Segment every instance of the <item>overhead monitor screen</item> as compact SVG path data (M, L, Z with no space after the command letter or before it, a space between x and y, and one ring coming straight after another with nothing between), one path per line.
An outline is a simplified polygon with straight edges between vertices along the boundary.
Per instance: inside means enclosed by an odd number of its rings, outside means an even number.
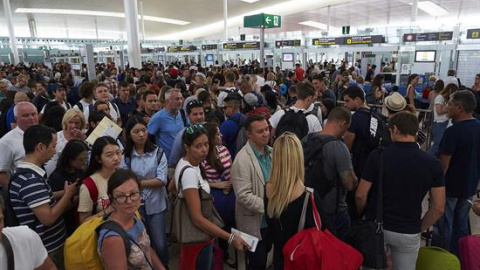
M293 62L294 54L292 53L283 53L282 61L285 62Z
M212 54L207 54L206 57L206 61L212 62L213 60L214 62L214 55Z
M436 51L416 51L415 54L415 62L435 62L436 56Z

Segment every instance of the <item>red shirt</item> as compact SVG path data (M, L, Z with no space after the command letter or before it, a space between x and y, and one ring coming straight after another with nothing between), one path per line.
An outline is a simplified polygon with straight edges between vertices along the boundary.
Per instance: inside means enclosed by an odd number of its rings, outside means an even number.
M304 80L304 76L305 72L301 67L299 67L294 70L294 71L296 75L297 80L300 82Z

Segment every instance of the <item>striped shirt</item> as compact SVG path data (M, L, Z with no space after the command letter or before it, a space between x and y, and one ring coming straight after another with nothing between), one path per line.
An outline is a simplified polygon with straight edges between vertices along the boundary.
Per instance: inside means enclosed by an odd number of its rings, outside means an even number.
M12 179L11 188L9 192L11 203L20 225L26 225L33 229L40 237L45 247L49 253L59 248L63 247L65 240L65 228L63 218L59 218L52 226L48 227L43 225L36 217L32 209L48 203L51 208L56 204L56 202L51 189L47 182L45 175L45 171L36 165L26 162L20 162L17 169L22 172L16 177Z
M203 166L205 170L206 176L208 182L214 182L229 181L230 179L230 173L232 162L231 156L229 150L225 146L221 145L217 147L218 158L222 164L224 168L224 172L220 173L213 167L209 164L208 165L206 160L202 162L202 166Z

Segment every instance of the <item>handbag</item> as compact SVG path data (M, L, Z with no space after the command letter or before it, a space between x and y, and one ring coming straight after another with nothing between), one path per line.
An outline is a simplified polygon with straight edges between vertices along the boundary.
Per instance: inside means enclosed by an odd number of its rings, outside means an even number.
M321 231L321 220L314 199L313 189L307 188L298 228L298 232L287 241L283 248L284 262L284 270L291 270L305 269L314 270L358 270L362 264L362 255L352 247L343 242L330 233L327 229ZM315 223L315 227L305 229L306 211L309 199L312 206L313 218Z
M184 166L179 175L177 195L173 203L173 234L180 244L188 244L203 243L212 239L212 236L204 232L194 225L190 217L190 213L185 198L181 198L178 196L182 188L182 179L184 171L189 168L194 168L190 166ZM199 181L198 186L198 190L201 206L202 215L220 228L224 227L224 223L213 204L213 197L202 189Z
M383 217L383 178L384 170L383 149L379 148L379 179L377 195L377 206L375 220L368 219L356 221L347 235L346 241L352 246L362 253L364 260L363 265L374 269L385 269L387 266L387 259L384 244Z

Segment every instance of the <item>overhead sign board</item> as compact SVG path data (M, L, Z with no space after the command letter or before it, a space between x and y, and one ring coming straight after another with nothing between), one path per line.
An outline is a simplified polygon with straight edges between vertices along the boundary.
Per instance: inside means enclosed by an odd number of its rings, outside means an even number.
M339 37L335 38L331 37L321 38L316 38L312 39L312 45L322 46L335 45L355 45L368 44L385 43L385 37L382 35L370 35L368 36L361 36L343 37Z
M218 49L218 45L216 44L204 44L206 45L202 45L202 50L216 50Z
M345 37L344 39L345 43L343 44L348 45L369 44L380 43L385 43L385 37L381 35L374 35L370 36L361 36Z
M223 47L224 50L252 50L259 49L260 47L260 42L237 42L235 43L224 43L222 47Z
M403 39L404 42L414 42L435 41L445 41L452 40L453 38L453 33L454 32L451 31L447 32L438 32L424 33L408 34L404 34Z
M341 38L330 38L326 37L328 38L316 38L312 39L312 45L338 45L341 44L337 42L337 39L340 41L343 39Z
M301 40L278 40L274 42L276 43L275 44L276 48L287 47L294 47L301 46Z
M197 47L192 45L192 46L185 47L183 46L172 46L167 48L167 51L170 52L189 52L197 50Z
M478 29L468 29L467 32L467 39L480 39L480 28Z
M258 14L244 17L244 27L247 28L280 28L281 26L281 16L277 15L267 14L263 13Z

